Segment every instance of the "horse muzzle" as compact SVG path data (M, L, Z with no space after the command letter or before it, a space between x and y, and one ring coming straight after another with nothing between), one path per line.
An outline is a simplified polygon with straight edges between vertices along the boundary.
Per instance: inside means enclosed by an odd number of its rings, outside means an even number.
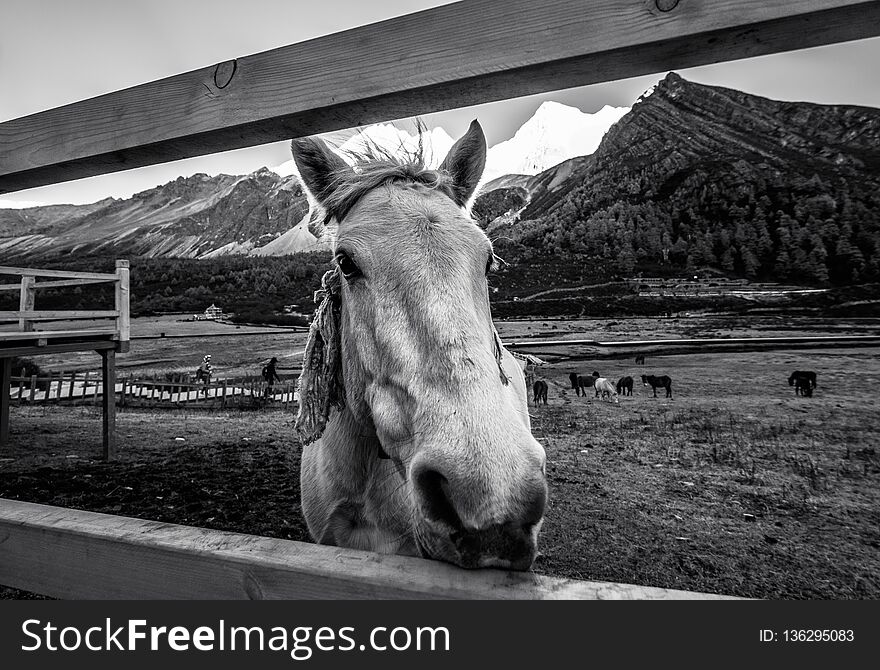
M482 529L457 529L438 527L434 524L423 524L416 532L416 544L422 557L447 562L466 569L489 568L497 568L520 571L525 571L530 569L537 555L537 538L541 522L529 527L524 527L511 523L494 524Z
M468 505L464 505L457 489L446 477L435 470L425 469L415 474L413 480L416 503L414 533L417 547L423 557L445 561L467 569L492 567L513 570L529 570L538 553L537 541L547 500L547 485L542 471L524 482L505 505L493 505L491 500L472 499L470 507L488 510L493 508L504 509L504 513L479 515L467 512Z

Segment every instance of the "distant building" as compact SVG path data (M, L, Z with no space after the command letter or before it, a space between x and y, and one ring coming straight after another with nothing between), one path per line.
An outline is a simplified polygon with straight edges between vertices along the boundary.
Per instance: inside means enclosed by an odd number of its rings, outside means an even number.
M221 318L224 316L223 312L221 308L212 303L209 307L205 310L203 318L209 320L216 320Z

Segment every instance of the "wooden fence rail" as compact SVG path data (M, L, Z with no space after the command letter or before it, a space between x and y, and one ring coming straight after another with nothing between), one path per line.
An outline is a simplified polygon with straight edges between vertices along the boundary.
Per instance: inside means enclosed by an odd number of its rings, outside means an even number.
M476 104L669 70L880 35L880 0L605 0L596 3L579 0L471 0L455 3L213 65L0 124L0 193L312 134Z
M101 393L95 390L94 399L102 398L102 424L104 457L109 460L115 455L115 403L112 398L115 388L115 356L117 352L128 352L130 345L130 273L128 260L117 260L114 274L5 266L0 266L0 276L14 276L19 278L18 283L0 283L0 291L17 291L19 295L19 309L14 311L0 311L0 323L16 323L14 330L6 326L0 332L0 446L5 444L9 436L9 414L11 396L16 393L20 403L23 397L25 380L28 384L28 401L34 403L42 384L45 388L41 399L47 401L52 397L59 402L64 394L62 378L54 388L52 381L12 379L12 358L82 351L97 351L101 357ZM36 308L37 293L45 288L58 289L110 282L113 286L113 309L95 310L40 310ZM45 324L53 321L75 321L78 327L72 328L66 322L59 328L46 328ZM68 399L74 394L75 380L71 380L67 391ZM51 281L36 281L49 276ZM37 322L43 324L40 328L34 328Z
M188 375L182 373L180 379L170 381L152 377L122 377L115 380L115 404L120 407L190 408L248 408L297 410L296 378L291 378L275 384L271 388L262 378L252 377L237 379L218 378L207 384L190 381ZM23 368L19 374L10 376L9 399L15 406L45 404L98 405L103 393L103 377L99 374L61 371L45 375L28 375Z
M60 598L101 599L613 599L720 599L716 595L624 584L580 581L496 570L469 571L440 562L205 529L10 500L0 498L0 535L3 539L0 584Z
M0 275L21 277L19 283L0 283L0 291L14 290L20 292L19 309L15 311L0 311L0 323L18 322L18 329L0 331L0 355L5 356L19 355L17 348L49 346L50 340L54 342L81 337L100 337L105 334L115 341L116 351L128 351L130 336L130 321L129 302L130 278L129 261L117 260L115 273L96 273L4 266L0 266ZM37 292L42 289L80 286L108 282L114 285L114 306L112 310L36 310L35 305ZM78 329L34 331L34 322L67 321L91 321L95 320L112 320L112 324L83 327ZM62 280L37 282L37 277L58 277Z

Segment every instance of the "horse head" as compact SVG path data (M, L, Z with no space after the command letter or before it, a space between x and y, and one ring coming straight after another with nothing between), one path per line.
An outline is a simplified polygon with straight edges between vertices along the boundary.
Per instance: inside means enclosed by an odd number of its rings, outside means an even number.
M301 408L297 423L306 444L301 475L304 516L316 541L387 552L414 553L471 568L493 566L528 570L534 559L547 496L544 448L531 436L524 376L516 360L503 347L491 320L487 276L495 261L491 243L466 210L485 166L486 144L482 130L476 121L453 147L438 170L427 169L419 158L402 159L371 149L353 168L317 138L294 140L291 148L302 182L326 214L325 222L335 226L334 267L325 277L300 383Z

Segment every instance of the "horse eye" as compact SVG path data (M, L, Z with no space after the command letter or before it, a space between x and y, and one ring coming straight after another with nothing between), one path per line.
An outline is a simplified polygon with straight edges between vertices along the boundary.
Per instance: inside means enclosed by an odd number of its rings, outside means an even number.
M360 275L361 271L357 265L346 252L339 252L335 259L337 265L343 274L347 279L351 279Z

